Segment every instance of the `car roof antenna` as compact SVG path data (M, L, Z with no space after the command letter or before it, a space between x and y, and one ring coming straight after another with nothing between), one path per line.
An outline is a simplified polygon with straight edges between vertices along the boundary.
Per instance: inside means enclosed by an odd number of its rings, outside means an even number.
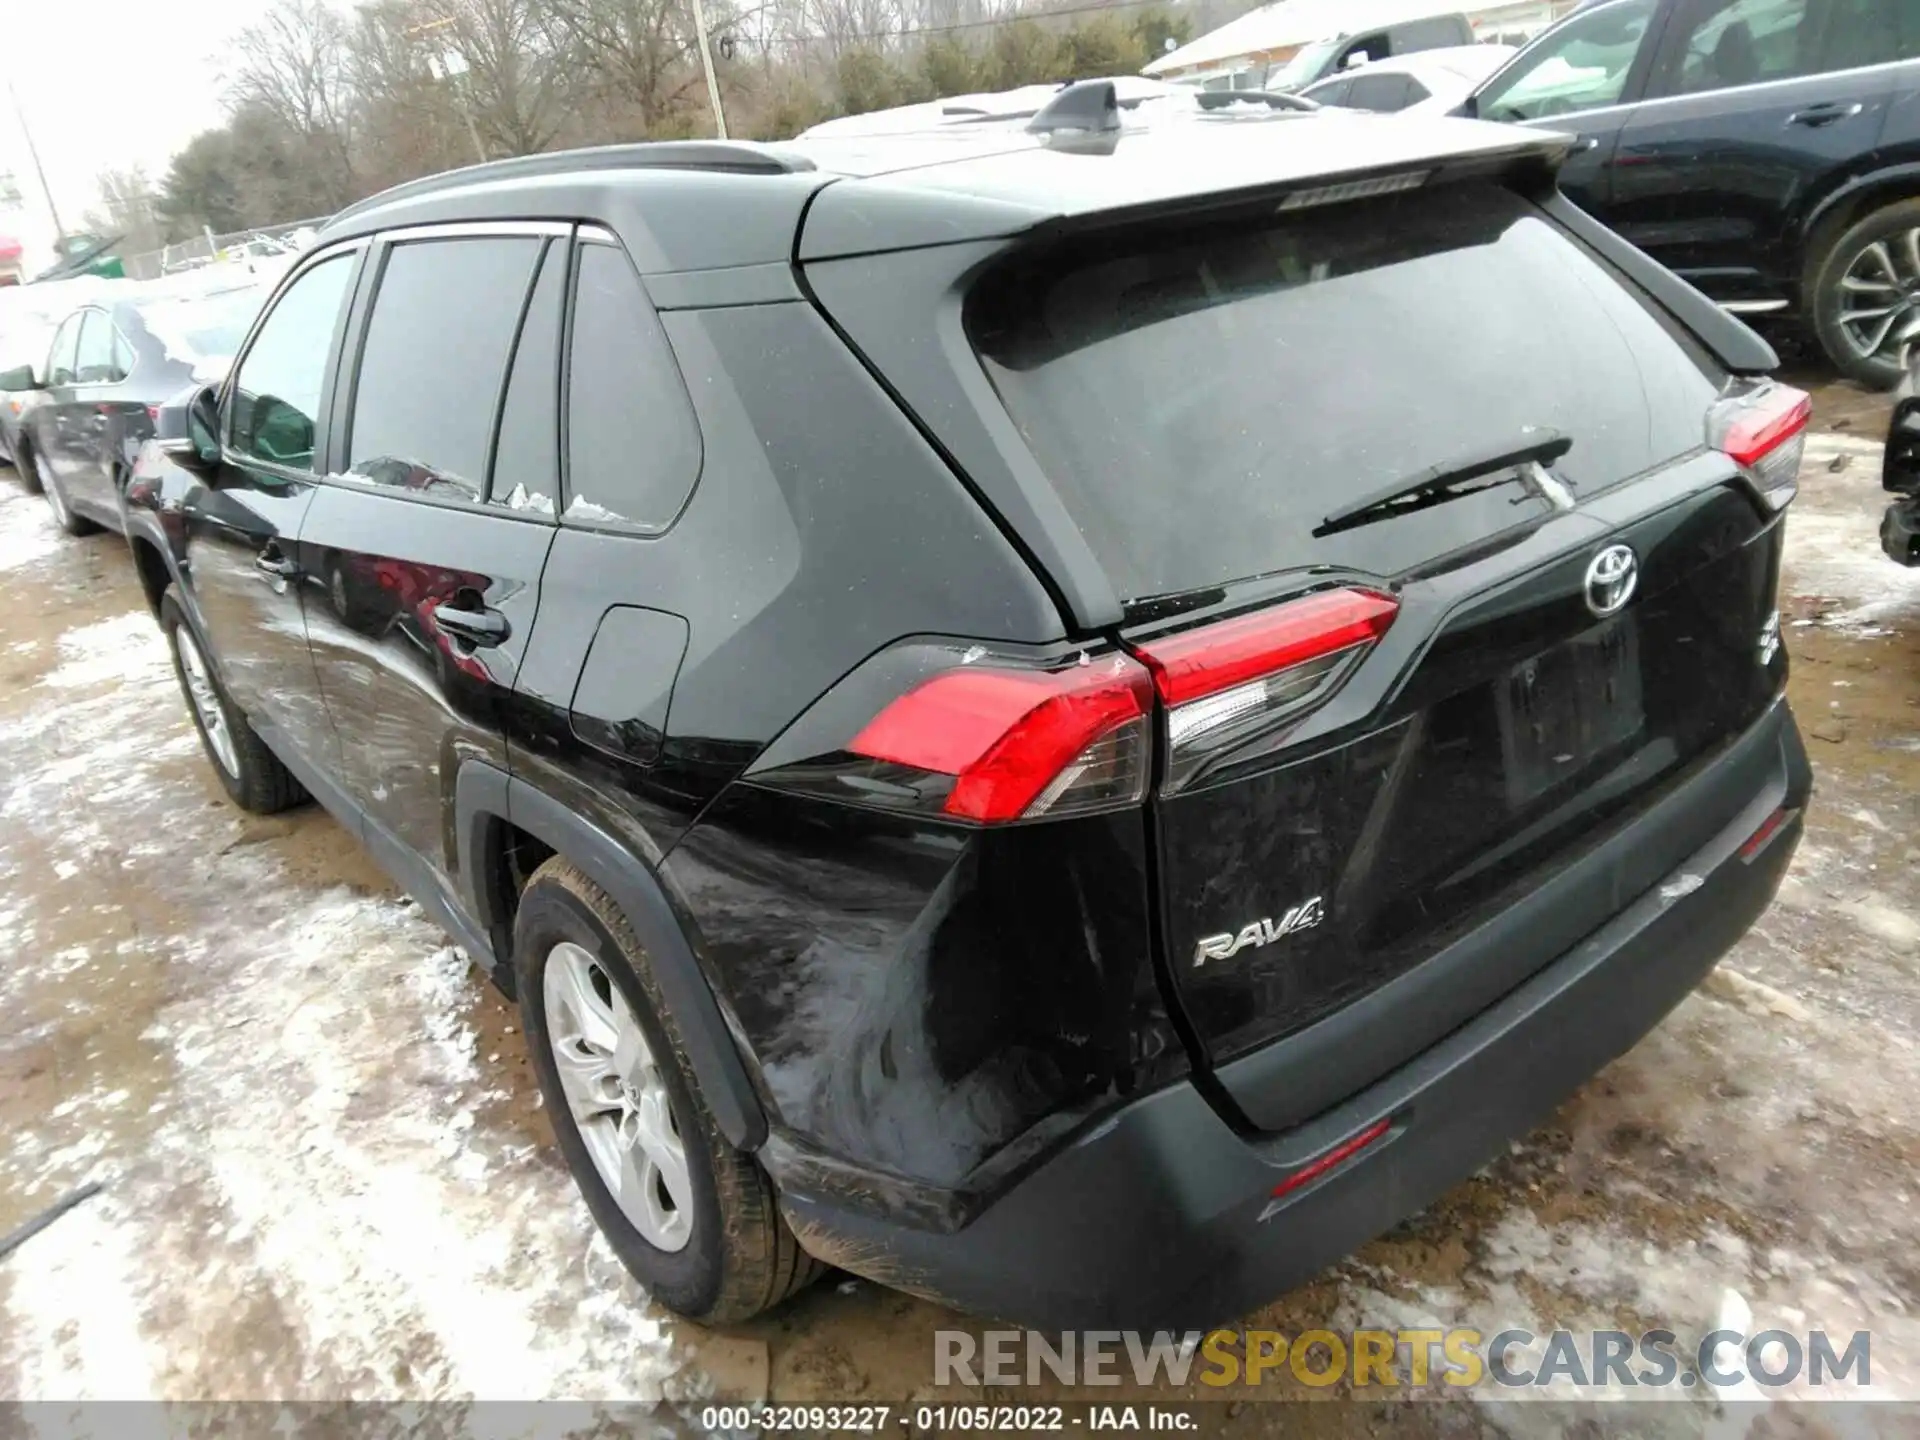
M1075 142L1073 148L1088 148L1110 153L1122 127L1116 88L1112 80L1083 80L1065 86L1035 114L1026 126L1028 132L1043 137L1061 149L1060 141Z

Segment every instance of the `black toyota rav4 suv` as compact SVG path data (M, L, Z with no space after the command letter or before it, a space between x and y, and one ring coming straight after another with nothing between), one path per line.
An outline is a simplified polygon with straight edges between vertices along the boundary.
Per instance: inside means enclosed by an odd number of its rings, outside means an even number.
M1751 332L1568 204L1554 185L1564 139L1511 127L1268 111L1125 129L1092 127L767 146L690 141L527 158L401 186L336 217L267 306L224 383L170 405L128 492L131 544L211 761L234 800L257 811L318 797L517 999L561 1150L613 1248L664 1304L718 1322L773 1305L826 1263L975 1310L1051 1325L1198 1323L1238 1313L1298 1282L1463 1179L1659 1022L1766 908L1798 839L1810 772L1786 703L1775 586L1808 407Z

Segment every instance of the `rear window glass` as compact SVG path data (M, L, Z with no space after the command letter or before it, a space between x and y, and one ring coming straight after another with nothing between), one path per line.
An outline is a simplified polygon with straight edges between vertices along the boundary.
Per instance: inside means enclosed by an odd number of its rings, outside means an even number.
M1503 485L1417 513L1315 538L1311 531L1337 509L1450 460L1515 448L1546 428L1572 441L1553 473L1578 497L1699 448L1720 378L1699 350L1611 271L1515 194L1477 181L1266 218L1109 238L1017 260L986 277L968 299L967 327L996 391L1124 598L1132 601L1306 565L1341 565L1391 577L1545 515L1549 502L1520 485Z

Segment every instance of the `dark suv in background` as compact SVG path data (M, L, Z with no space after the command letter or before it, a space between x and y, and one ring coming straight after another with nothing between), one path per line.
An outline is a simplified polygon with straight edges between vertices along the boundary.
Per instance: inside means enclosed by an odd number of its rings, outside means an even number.
M713 1322L775 1304L825 1262L958 1305L1050 1325L1201 1323L1265 1302L1466 1177L1676 1005L1769 903L1796 843L1810 776L1784 690L1775 587L1808 410L1754 334L1567 203L1554 186L1566 141L1528 130L1268 111L1124 129L1109 85L1072 87L1021 131L762 146L687 142L531 157L402 186L336 217L268 305L224 384L168 406L127 495L133 550L209 755L231 796L255 811L320 798L512 993L564 1155L614 1248L662 1303Z
M1855 379L1886 388L1900 380L1904 351L1920 333L1920 4L1913 0L1606 0L1578 11L1536 40L1470 98L1466 111L1483 119L1530 122L1572 132L1578 139L1561 177L1563 189L1581 206L1737 313L1799 317L1813 330L1834 364Z

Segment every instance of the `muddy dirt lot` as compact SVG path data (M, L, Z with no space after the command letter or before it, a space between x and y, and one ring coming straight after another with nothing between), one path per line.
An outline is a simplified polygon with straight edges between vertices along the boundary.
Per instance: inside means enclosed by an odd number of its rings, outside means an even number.
M0 1107L0 1234L90 1178L106 1188L0 1264L0 1397L692 1397L764 1389L781 1399L906 1399L929 1387L936 1328L981 1328L934 1306L836 1276L760 1324L715 1337L655 1312L599 1242L549 1142L515 1016L321 812L252 820L225 803L199 752L119 539L61 539L39 501L0 471ZM1790 537L1785 615L1797 705L1820 786L1806 839L1779 903L1697 996L1484 1175L1248 1323L1286 1331L1371 1324L1708 1329L1732 1290L1762 1328L1871 1330L1874 1395L1920 1395L1920 1210L1914 1205L1920 1083L1920 577L1881 558L1876 543L1882 398L1824 386ZM1510 1394L1475 1395L1394 1423L1445 1434L1516 1425ZM1354 1434L1379 1425L1377 1407L1337 1406L1304 1428ZM1224 1406L1229 1429L1267 1431L1283 1423L1264 1406Z

